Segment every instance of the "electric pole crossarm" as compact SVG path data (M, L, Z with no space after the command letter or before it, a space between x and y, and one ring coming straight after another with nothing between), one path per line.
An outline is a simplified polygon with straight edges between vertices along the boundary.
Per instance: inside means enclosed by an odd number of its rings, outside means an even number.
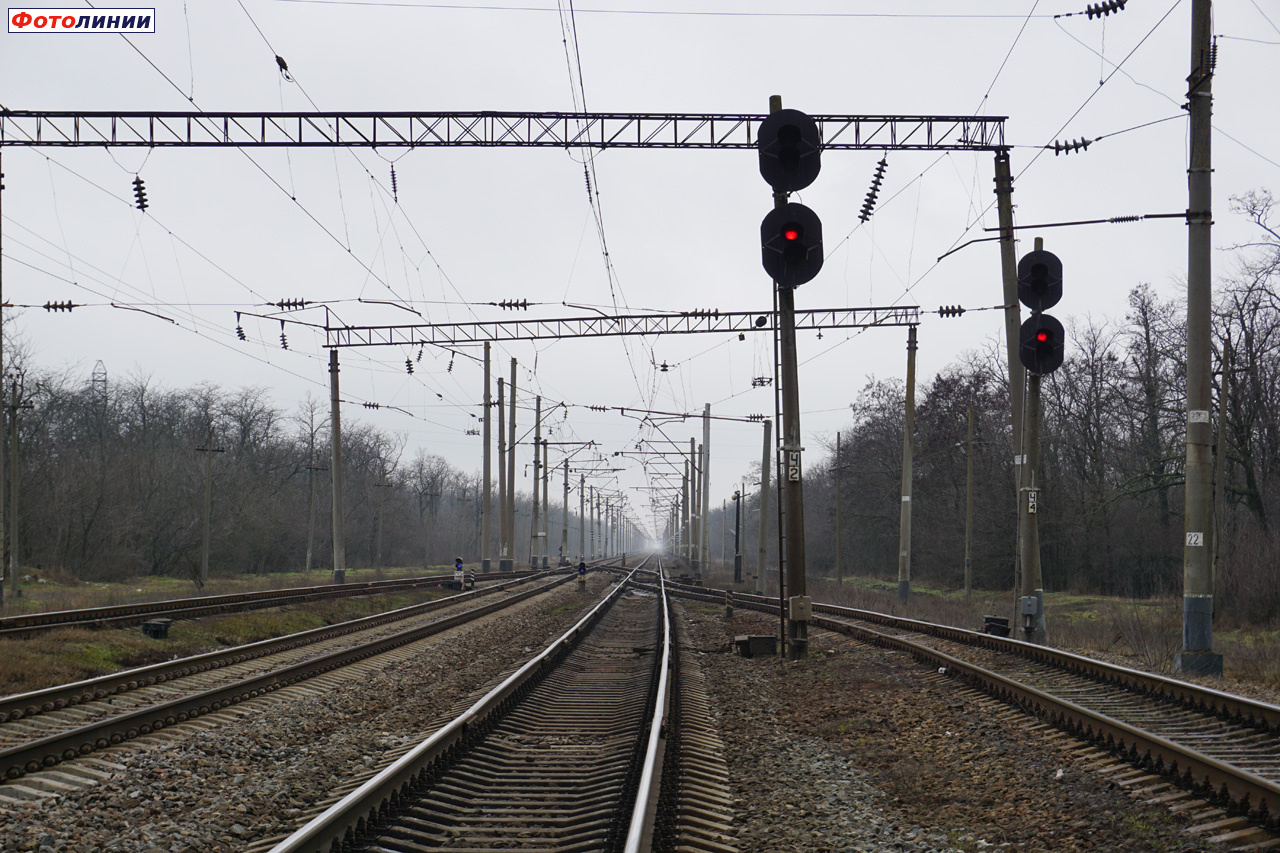
M637 336L716 332L727 333L772 332L775 322L771 311L759 312L704 312L526 320L372 326L341 326L325 327L327 347L422 345L458 346L472 343L590 337ZM796 310L796 330L824 330L881 326L908 326L919 324L919 306Z
M0 111L0 146L105 147L482 147L722 149L755 149L757 132L764 115L732 114L473 112L366 112ZM996 150L1004 147L1004 117L813 114L825 150Z

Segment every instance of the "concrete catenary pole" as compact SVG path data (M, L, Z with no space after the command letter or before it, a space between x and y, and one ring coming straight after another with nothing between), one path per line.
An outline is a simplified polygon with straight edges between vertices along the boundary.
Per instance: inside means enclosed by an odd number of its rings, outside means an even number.
M0 532L4 530L5 513L4 500L5 469L4 454L0 451ZM0 308L0 377L4 376L3 308ZM3 548L0 546L0 603L3 603L4 581ZM15 597L18 593L17 578L14 574L9 576L10 588ZM0 406L0 434L4 433L4 418L3 406ZM4 303L3 294L2 273L0 273L0 305ZM0 198L3 198L3 172L0 170ZM0 541L4 538L0 533ZM4 267L0 263L0 270Z
M1211 251L1212 200L1211 187L1211 121L1213 62L1211 40L1212 0L1192 0L1191 53L1188 93L1190 119L1188 187L1187 360L1187 420L1185 478L1183 647L1175 662L1176 671L1215 676L1222 675L1222 656L1213 652L1214 580L1212 570L1212 430L1209 411L1211 406L1211 312L1212 306Z
M898 600L905 603L909 597L911 574L911 510L915 395L915 371L917 340L917 327L912 324L909 328L904 427L902 470L898 579Z
M502 571L510 571L514 570L515 554L515 505L516 431L517 377L517 359L511 358L511 374L509 386L508 450L507 487L507 540L509 549L505 566Z
M483 486L481 500L481 573L488 573L491 569L492 549L492 481L491 458L492 445L491 426L491 344L486 340L484 347L483 426Z
M973 407L969 405L966 462L966 509L964 575L964 591L966 600L971 597L972 581L972 550L973 504L974 450L974 442Z
M1225 522L1226 450L1226 419L1228 408L1230 378L1232 374L1232 347L1230 335L1226 334L1223 345L1221 372L1222 378L1219 389L1219 393L1214 478L1213 521L1214 526L1213 551L1211 569L1213 581L1216 586L1216 573L1222 542L1222 536Z
M550 468L548 440L544 438L542 444L543 470L542 479L543 501L543 511L540 554L541 552L541 568L549 568L549 528L550 506L548 493Z
M755 586L755 594L762 595L766 585L769 506L770 502L770 466L772 421L766 418L763 422L763 447L761 465L761 477L759 507L758 546Z
M727 499L722 499L721 528L722 536L721 561L723 565L727 560ZM735 578L735 582L739 582L740 578Z
M569 467L567 456L563 463L563 494L562 533L559 551L558 565L563 566L568 565L568 553L569 513Z
M836 437L834 473L835 485L835 563L836 577L838 584L842 584L843 578L842 549L842 523L843 507L841 447L841 434L838 430Z
M1023 400L1026 373L1018 355L1020 331L1020 305L1017 294L1017 265L1012 196L1013 188L1009 151L1003 148L995 155L995 189L1000 237L1003 303L1005 307L1005 333L1007 348L1009 391L1012 416L1011 438L1015 488L1020 482ZM1015 569L1014 589L1016 595L1020 590L1020 567Z
M701 495L702 499L701 508L702 529L701 544L701 565L710 567L710 547L708 525L710 509L710 494L711 418L711 404L704 404L701 486Z
M586 527L587 523L585 499L586 495L585 478L585 474L580 474L579 497L580 497L579 520L579 560L584 559L587 553L586 548ZM566 471L567 469L567 459L566 461Z
M498 537L499 571L509 571L507 532L507 472L506 434L505 379L500 376L497 380L498 438Z
M8 569L12 581L11 585L15 598L20 596L17 584L20 572L19 519L19 478L18 432L19 386L16 378L11 385L11 402L8 408L10 464L9 469L9 563Z
M538 568L539 562L538 538L540 517L540 487L542 463L541 458L542 445L540 428L541 424L541 398L539 394L535 399L535 415L533 448L534 452L533 466L532 513L530 528L530 568L534 569Z
M690 477L690 560L696 584L701 575L701 531L702 525L701 510L702 502L700 489L701 483L701 450L692 436L689 441Z
M331 459L332 505L333 567L333 583L345 583L345 554L344 503L339 378L339 362L338 349L335 347L330 350L329 364L331 392Z
M691 568L690 539L691 521L689 507L690 485L690 460L685 458L682 479L681 506L681 555L685 562L687 568Z

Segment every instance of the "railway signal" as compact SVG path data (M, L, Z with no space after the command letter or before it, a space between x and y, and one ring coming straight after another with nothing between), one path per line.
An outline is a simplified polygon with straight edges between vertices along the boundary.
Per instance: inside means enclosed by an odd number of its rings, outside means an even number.
M788 203L769 212L761 223L762 264L767 273L781 286L794 287L812 280L823 266L822 227L817 214L807 207L797 203Z
M1064 361L1065 329L1057 319L1043 311L1057 304L1061 299L1063 287L1063 264L1057 256L1045 250L1037 250L1024 255L1017 265L1018 300L1032 310L1031 317L1021 324L1019 335L1019 359L1026 369L1036 375L1047 375L1057 369Z
M783 109L770 114L759 126L757 140L760 173L776 192L788 193L806 188L816 179L821 167L821 138L816 122L805 113L792 109Z
M1057 319L1047 314L1034 314L1030 318L1023 322L1020 329L1020 343L1019 354L1020 360L1026 369L1035 374L1043 376L1053 372L1062 364L1064 357L1064 327Z

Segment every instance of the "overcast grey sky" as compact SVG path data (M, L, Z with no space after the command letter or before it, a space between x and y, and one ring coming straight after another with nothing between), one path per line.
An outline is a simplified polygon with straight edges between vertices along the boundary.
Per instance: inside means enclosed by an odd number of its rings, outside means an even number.
M819 2L583 0L570 15L568 2L385 3L239 0L157 4L155 34L0 34L0 104L9 109L62 110L334 110L575 110L666 112L766 112L769 94L812 113L1007 115L1019 224L1185 211L1190 0L1131 0L1118 15L1089 20L1082 1L984 0ZM761 310L770 306L770 284L759 265L758 225L772 203L752 152L613 150L595 155L596 181L614 276L612 291L584 181L581 152L549 149L307 150L5 148L3 296L14 304L123 302L171 317L175 325L138 312L91 306L68 314L14 308L14 327L41 366L87 376L100 359L114 378L143 374L164 385L264 386L285 410L309 395L327 398L327 357L321 337L290 328L288 352L280 348L278 322L244 319L248 343L235 339L235 312L280 299L328 300L348 323L401 323L414 318L399 307L357 304L358 298L407 302L434 321L515 316L473 304L515 298L540 303L528 316L587 315L561 302L614 311ZM935 259L996 223L990 153L891 152L877 212L865 226L857 216L881 151L827 153L819 179L799 197L822 216L827 257L823 273L797 291L798 308L878 305L997 306L1001 296L997 244L980 243ZM555 440L595 439L607 456L655 433L634 419L584 406L620 406L741 416L773 410L773 392L750 381L773 372L769 337L704 336L525 343L496 347L495 361L519 358L521 402L572 403L552 418ZM1249 223L1229 211L1229 196L1280 184L1280 6L1271 0L1216 3L1219 58L1214 86L1214 277L1231 273L1230 245L1251 239ZM465 470L479 471L481 440L464 432L477 423L482 375L474 355L426 351L409 377L403 347L343 352L345 415L394 431ZM1130 288L1147 281L1164 297L1182 293L1187 228L1176 219L1133 224L1053 229L1041 233L1067 269L1059 318L1123 318ZM811 465L868 377L904 376L906 329L800 335L802 421ZM1003 344L1001 313L987 310L951 320L927 315L919 330L921 381L974 347ZM720 423L713 428L712 503L729 496L761 452L758 425ZM1042 145L1082 137L1098 140L1086 153L1056 157ZM699 422L664 424L672 439L702 438ZM132 208L134 173L145 179L150 210ZM647 484L637 459L616 486ZM285 57L295 83L281 77L274 55ZM365 411L364 400L408 411ZM390 162L395 161L398 201L391 196ZM649 493L635 491L638 517Z

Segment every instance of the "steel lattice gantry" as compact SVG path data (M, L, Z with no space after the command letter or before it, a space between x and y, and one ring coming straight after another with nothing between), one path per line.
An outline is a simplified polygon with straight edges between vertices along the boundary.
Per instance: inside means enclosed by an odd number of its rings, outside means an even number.
M456 346L492 341L503 341L720 332L725 333L774 332L776 317L771 311L759 312L695 312L675 314L647 314L592 317L365 326L325 326L326 348L399 345L423 345ZM796 310L796 330L819 330L881 326L906 326L919 324L919 308L914 306ZM268 319L280 319L278 314Z
M0 146L109 147L537 147L755 149L757 125L767 116L759 114L587 113L479 111L469 112L346 112L18 111L0 110ZM1004 149L1004 117L814 114L825 150L966 150L993 151Z

